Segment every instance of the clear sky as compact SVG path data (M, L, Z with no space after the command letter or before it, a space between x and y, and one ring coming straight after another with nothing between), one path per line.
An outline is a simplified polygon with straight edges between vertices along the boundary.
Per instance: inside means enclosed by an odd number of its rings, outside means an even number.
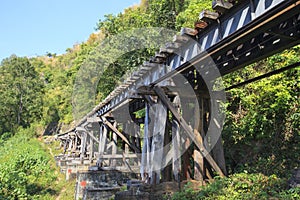
M104 14L116 14L122 12L126 8L134 4L138 4L141 0L0 0L0 61L4 58L8 57L12 54L19 56L28 56L45 55L47 52L60 54L65 52L67 48L71 47L76 43L80 43L87 40L90 34L95 31L96 25L99 19L104 19Z

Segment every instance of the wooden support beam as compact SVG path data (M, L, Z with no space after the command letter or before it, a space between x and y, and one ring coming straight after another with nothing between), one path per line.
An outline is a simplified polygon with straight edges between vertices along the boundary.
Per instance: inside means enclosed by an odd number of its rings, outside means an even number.
M177 121L176 118L172 119L172 145L173 151L172 168L173 174L175 181L180 182L181 161L180 152L181 144L181 140L179 132L180 130L180 126L178 121ZM173 103L175 104L175 108L179 114L180 110L180 100L178 96L176 98L175 96Z
M198 181L203 181L205 178L205 173L206 171L204 163L205 163L204 158L201 154L197 149L194 149L193 155L194 161L194 179ZM201 137L198 138L201 139L201 143L203 144L204 131L203 128L203 117L204 113L203 102L203 97L195 100L196 105L198 102L199 104L199 108L198 112L195 108L195 115L198 115L199 117L199 121L195 123L195 129L196 129L201 133Z
M217 20L219 16L219 14L218 13L207 10L203 10L200 14L199 16L199 20L206 21L204 22L210 23Z
M93 133L87 130L86 131L86 132L92 140L93 140L98 143L99 143L99 139L96 138L93 134Z
M171 146L170 147L171 140L172 134L171 136L172 127L171 122L169 118L169 117L166 117L166 122L164 138L163 151L163 161L166 160L168 152L170 152ZM160 165L165 166L162 170L162 182L167 182L172 180L172 165L167 163L170 163L166 161L166 165L162 164ZM168 116L169 112L167 109L167 116Z
M185 131L186 131L188 135L193 141L198 148L199 148L200 152L206 159L213 169L222 177L224 177L224 174L220 168L201 142L201 139L198 137L201 137L199 133L198 133L195 135L193 131L187 123L180 115L174 107L170 101L166 96L161 88L157 86L155 86L154 89L158 96L161 100L167 107L172 113L176 119L180 122L180 124ZM195 132L198 132L196 129Z
M81 147L80 156L80 160L83 161L85 156L86 149L86 145L87 135L86 131L84 131L82 132L81 141Z
M105 124L101 124L100 129L101 138L100 141L99 146L99 150L98 165L101 167L103 164L103 159L105 148L107 145L106 146L107 140L107 135L108 131L106 126Z
M150 119L154 120L153 135L151 149L151 161L152 159L151 170L152 174L150 174L151 180L151 184L159 184L160 180L161 172L163 166L162 165L163 156L164 152L164 141L166 125L167 115L167 109L160 99L158 99L157 103L153 105L155 111L154 116Z
M192 143L190 138L186 136L185 131L185 130L181 128L180 133L181 136L183 141L183 147L184 151L182 155L182 171L180 175L182 176L182 180L190 180L193 178L192 169L191 155L192 149L191 143ZM192 112L190 106L190 98L185 96L182 94L180 94L181 99L180 100L181 106L182 118L190 120L187 122L189 125L189 127L192 123L192 119L190 117L190 112ZM179 125L180 127L180 123L179 121ZM174 116L171 117L175 118Z
M226 176L226 173L227 175L225 160L224 154L224 150L221 137L217 138L212 138L213 141L217 141L212 150L212 154L214 158ZM216 132L221 128L220 125L220 124L217 119L213 118L212 121L212 122L209 128L212 132ZM214 106L217 110L219 106L216 101L213 101Z
M114 132L124 141L126 142L124 143L127 143L130 147L131 148L136 152L138 152L138 150L134 145L130 143L126 137L116 128L103 116L101 117L103 122Z
M117 135L113 130L112 137L113 142L112 149L112 154L111 167L116 167L116 161L115 157L117 153L117 145L118 141L117 139ZM114 128L117 129L117 122L115 121L113 125Z
M99 138L98 153L98 161L99 161L100 155L104 154L101 152L102 148L101 146L103 138L103 128L100 124L99 133Z
M93 136L95 138L93 135L93 130L90 134L88 131L88 133L90 137L89 146L90 144L89 148L90 146L89 151L89 159L92 163L93 158L94 146ZM96 140L94 141L98 142L98 140Z
M98 140L93 134L92 135L88 129L81 127L77 127L76 130L79 131L85 132L91 137L93 137L91 138L97 142L98 142Z
M150 158L149 154L150 150L150 146L149 127L149 123L150 123L149 119L150 107L150 103L146 103L145 114L144 133L143 144L142 151L141 164L140 171L142 180L146 182L147 183L149 183L149 174ZM151 97L146 96L144 97L148 97L149 102L152 102L150 98Z
M212 8L218 12L223 14L224 13L230 9L231 7L232 9L233 4L227 1L223 0L213 0L212 3Z

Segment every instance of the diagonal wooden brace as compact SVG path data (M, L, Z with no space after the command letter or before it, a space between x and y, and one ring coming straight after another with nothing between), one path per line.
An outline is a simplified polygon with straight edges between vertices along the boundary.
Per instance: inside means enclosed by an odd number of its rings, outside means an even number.
M79 127L77 127L76 130L79 131L83 131L87 133L95 142L99 143L99 140L85 128Z
M205 157L208 162L215 171L222 177L226 176L225 175L212 157L209 153L205 148L201 142L201 139L198 137L201 137L199 133L196 129L194 130L196 134L195 135L193 131L187 123L180 115L177 111L175 107L173 106L171 102L166 96L164 92L160 87L156 86L153 89L161 100L167 107L172 113L176 119L180 124L185 131L187 132L188 136L192 139L195 144L199 149L203 157Z
M106 125L113 131L127 144L137 153L140 151L134 146L134 145L130 143L126 137L115 127L103 116L101 117L104 124Z

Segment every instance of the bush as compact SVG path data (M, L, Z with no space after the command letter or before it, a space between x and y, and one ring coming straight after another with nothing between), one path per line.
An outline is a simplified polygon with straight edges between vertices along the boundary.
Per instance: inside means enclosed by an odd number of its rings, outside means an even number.
M288 189L287 187L286 180L278 178L274 175L268 176L262 174L258 174L238 173L240 174L235 174L227 178L216 178L214 182L200 188L200 191L194 191L187 187L181 192L175 193L172 199L175 200L182 200L189 199L196 200L200 199L209 200L222 199L226 200L247 199L251 200L256 199L300 199L300 188Z
M32 129L22 129L14 136L6 140L0 148L0 199L42 199L55 194L57 192L51 189L51 185L56 181L56 176L53 169L49 166L50 157L42 147L40 142L36 139L31 137L34 133L29 133Z

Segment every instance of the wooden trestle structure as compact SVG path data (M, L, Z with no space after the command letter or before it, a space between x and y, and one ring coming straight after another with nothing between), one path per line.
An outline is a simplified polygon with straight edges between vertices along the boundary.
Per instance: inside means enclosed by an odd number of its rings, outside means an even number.
M218 0L213 2L213 7L217 12L203 11L200 15L199 22L194 29L184 28L180 35L174 36L174 40L159 51L154 58L144 64L137 73L130 77L70 130L57 136L64 145L64 156L71 161L90 162L104 169L113 169L138 173L143 181L153 184L172 180L179 181L190 179L198 180L211 179L216 175L226 176L226 168L221 137L213 132L220 132L222 128L222 119L220 109L220 103L224 98L224 91L213 91L213 82L217 78L290 47L299 44L300 36L300 0L242 0L235 4ZM216 69L219 73L218 77L212 71ZM137 117L136 112L140 112L142 117Z

